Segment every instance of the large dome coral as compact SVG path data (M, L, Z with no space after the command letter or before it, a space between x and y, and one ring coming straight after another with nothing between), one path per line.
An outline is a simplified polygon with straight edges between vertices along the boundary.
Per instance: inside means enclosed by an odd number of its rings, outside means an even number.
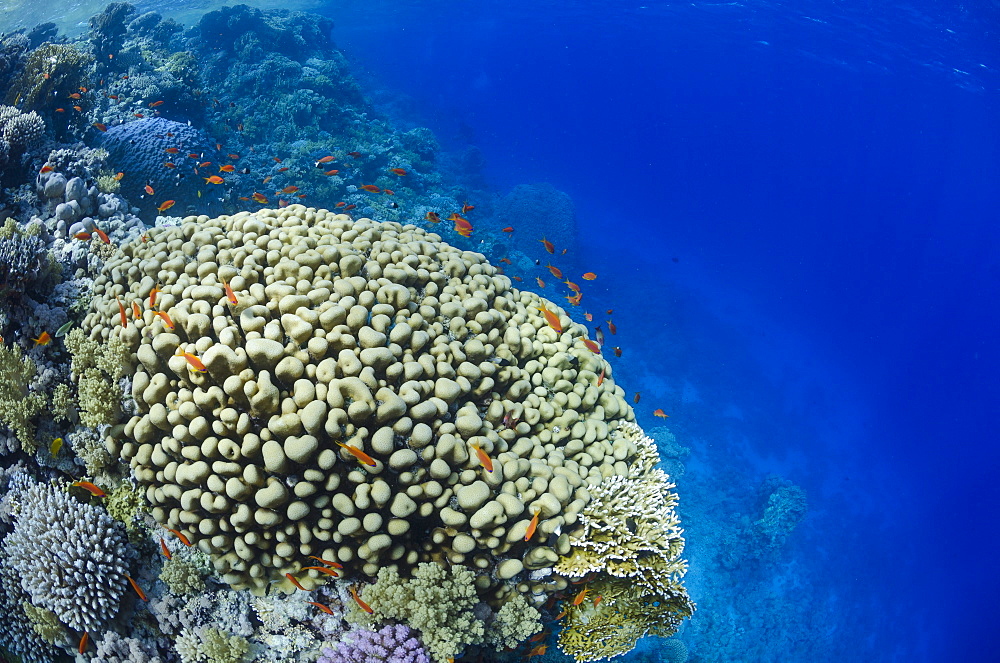
M137 412L118 432L114 446L131 464L159 524L178 530L209 554L230 585L260 589L292 572L304 584L321 582L309 555L340 561L348 572L374 576L381 566L446 560L478 569L477 586L485 591L511 580L528 590L527 570L551 567L571 549L568 535L590 498L590 490L608 476L626 476L639 451L632 437L616 433L617 423L634 418L602 357L584 346L585 328L533 293L518 291L480 254L462 251L416 226L360 220L298 206L218 217L187 217L179 227L151 229L146 241L124 246L96 281L94 306L83 325L97 341L118 335L135 358L133 389ZM563 332L554 331L540 311L545 306L558 316ZM539 513L538 532L524 542L533 514ZM346 446L371 458L373 467L362 462ZM131 314L133 302L142 310L138 320Z

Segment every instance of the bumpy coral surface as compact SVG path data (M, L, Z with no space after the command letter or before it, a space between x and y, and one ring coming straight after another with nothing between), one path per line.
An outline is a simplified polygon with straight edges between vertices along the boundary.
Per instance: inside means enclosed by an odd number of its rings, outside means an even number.
M325 648L317 663L429 663L429 658L426 651L412 630L405 625L387 625L376 631L365 629L359 629L350 633L334 648Z
M462 251L415 227L348 217L296 206L214 219L188 217L180 227L151 229L147 241L125 246L95 282L93 307L82 326L98 341L118 336L135 357L133 391L138 412L119 433L116 448L130 463L159 524L179 530L207 552L230 585L259 589L291 572L307 587L323 580L308 555L339 560L349 573L373 575L386 563L408 568L422 561L445 559L477 569L482 592L506 580L524 579L525 569L549 568L570 546L562 528L574 526L594 487L606 477L626 474L638 448L627 436L610 437L615 420L633 418L606 362L582 343L585 329L532 293L519 292L479 254ZM550 327L538 309L544 304L559 318L562 334ZM143 309L138 321L129 312L123 327L118 300L130 311L133 301ZM523 540L535 512L540 522L530 541Z
M65 493L45 483L29 486L19 497L21 508L14 530L3 542L4 564L9 566L20 580L21 587L35 606L50 610L65 624L76 631L97 630L117 613L120 598L126 586L126 543L123 528L100 508L78 502Z

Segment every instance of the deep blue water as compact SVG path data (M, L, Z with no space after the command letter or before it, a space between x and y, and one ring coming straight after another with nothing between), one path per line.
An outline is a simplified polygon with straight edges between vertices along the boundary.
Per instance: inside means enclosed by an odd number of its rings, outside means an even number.
M681 484L696 600L734 609L751 636L773 641L769 660L807 660L795 639L836 640L833 660L999 660L1000 641L992 624L1000 585L995 567L998 449L1000 249L1000 139L995 10L939 11L928 4L804 3L415 3L330 2L319 9L337 21L334 37L371 84L408 98L405 113L431 125L450 148L474 143L484 154L488 179L501 192L518 183L547 181L570 194L576 203L581 253L575 266L600 272L598 308L613 305L627 359L621 380L649 401L670 403L672 429L693 451ZM786 595L787 620L753 632L760 615L741 614L740 583L709 587L698 567L705 533L697 522L723 484L723 467L751 490L767 472L780 474L808 490L811 511L771 575L793 566L812 589L800 602ZM710 658L712 631L696 629L704 609L684 631L693 654ZM803 617L820 599L835 606L821 629ZM699 393L697 400L678 395L684 381ZM640 421L652 426L651 406L639 410ZM746 570L747 583L760 583L760 570Z

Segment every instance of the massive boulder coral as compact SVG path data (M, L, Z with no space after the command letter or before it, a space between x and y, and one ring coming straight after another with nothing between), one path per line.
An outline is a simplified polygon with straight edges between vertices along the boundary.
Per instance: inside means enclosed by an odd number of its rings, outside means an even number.
M129 461L159 524L181 532L210 554L228 584L260 590L291 572L307 587L322 581L308 556L339 560L348 572L372 576L387 563L405 569L426 561L444 560L476 569L479 591L533 590L524 571L551 567L570 548L567 534L590 499L590 490L607 477L625 474L638 449L628 436L610 437L615 421L634 418L605 361L583 345L585 328L532 293L517 291L482 255L458 250L419 228L350 217L294 206L218 218L188 217L179 227L150 229L146 241L125 245L95 281L92 309L82 325L96 341L119 337L134 358L133 394L138 412L112 435L111 447ZM538 309L550 305L565 331L557 334ZM539 530L525 543L526 530L537 512ZM142 316L122 318L119 301L127 311L139 304ZM372 465L359 462L352 453L365 453ZM475 447L488 456L489 472Z

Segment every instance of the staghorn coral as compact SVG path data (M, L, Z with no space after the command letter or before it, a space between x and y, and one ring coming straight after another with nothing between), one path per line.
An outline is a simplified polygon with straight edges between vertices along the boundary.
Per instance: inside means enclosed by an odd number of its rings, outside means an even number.
M389 621L403 623L418 631L428 653L439 663L459 656L466 646L484 642L485 624L473 614L477 599L473 571L462 567L452 567L450 571L438 563L422 563L414 570L411 578L404 579L392 568L382 568L374 584L366 585L361 593L362 599L374 609L372 614L365 613L353 603L349 609L346 617L349 622L371 625Z
M420 641L409 627L401 624L387 625L376 631L365 629L358 629L345 634L344 638L333 648L325 648L316 663L430 663L430 659Z
M30 391L29 386L36 373L36 365L29 357L24 356L19 346L0 344L0 422L9 428L26 453L33 454L37 446L33 419L45 408L46 400L44 394Z
M66 493L46 484L35 484L22 491L19 497L21 508L13 531L2 543L3 563L16 572L22 589L28 594L33 605L50 610L66 625L77 631L96 630L108 622L117 612L120 598L126 586L124 575L127 569L125 537L121 527L100 508L77 502Z
M51 610L36 607L28 601L22 601L22 608L36 633L49 644L60 644L68 640L68 631Z
M518 291L478 254L463 252L414 227L360 220L297 206L211 220L188 217L180 227L152 229L143 243L126 244L95 281L92 309L81 325L95 344L119 338L127 349L137 410L115 447L133 468L158 523L181 530L209 554L226 583L259 591L275 580L292 589L283 576L310 565L307 554L339 560L352 571L372 575L387 562L410 568L420 561L445 558L454 563L475 562L484 597L525 571L549 567L559 558L548 537L563 526L572 525L603 476L624 473L635 446L627 439L609 440L612 422L633 416L605 361L581 344L585 330L548 303L567 327L560 336L540 316L538 296ZM117 300L146 302L157 281L162 287L155 305L170 318L173 329L151 311L121 327ZM338 442L374 456L375 467L361 466ZM524 534L535 510L540 513L539 534L525 544ZM492 473L483 469L472 442L494 458ZM196 374L180 351L199 357L207 371ZM325 577L309 570L297 579L313 587ZM236 306L225 297L223 279L235 290ZM609 376L600 387L595 384L601 371ZM504 560L492 575L494 559Z

